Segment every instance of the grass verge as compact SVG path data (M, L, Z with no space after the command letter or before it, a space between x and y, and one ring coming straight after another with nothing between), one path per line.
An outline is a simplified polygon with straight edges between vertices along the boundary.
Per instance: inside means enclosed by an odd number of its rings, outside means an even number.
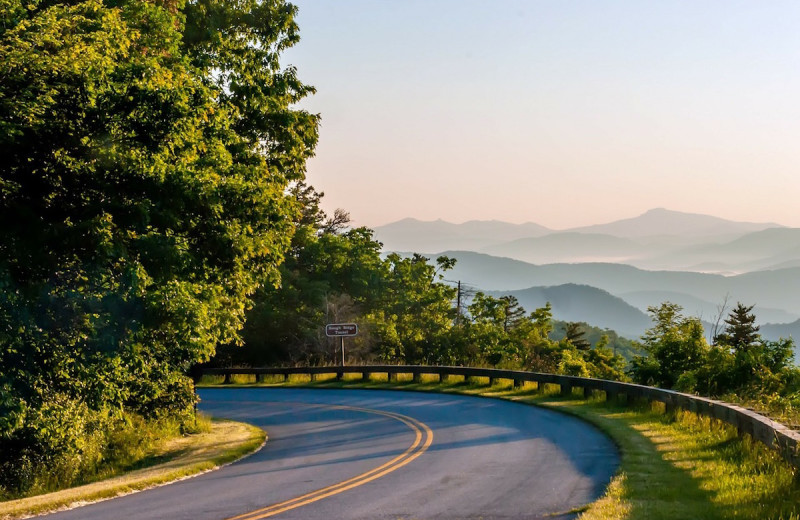
M420 383L412 383L409 376L396 382L388 382L386 376L374 374L368 382L355 375L346 375L343 381L321 376L313 383L308 376L292 376L287 383L268 382L263 385L339 388L374 388L456 393L512 400L556 410L577 416L595 425L609 435L619 447L621 458L619 470L601 497L582 511L579 520L648 520L705 519L800 520L800 480L796 470L782 460L777 453L748 438L739 438L734 428L723 423L686 412L666 414L662 405L642 403L632 407L598 398L584 399L577 395L563 397L557 394L557 387L546 385L540 389L531 384L515 390L509 382L488 386L488 379L451 377L444 383L435 382L436 376L423 377ZM254 378L240 376L234 383L254 387ZM209 377L203 382L208 385L221 384L222 378Z
M155 464L114 477L84 485L45 494L0 503L0 519L5 520L23 518L60 509L66 509L164 484L217 468L258 450L266 440L266 433L258 427L233 421L213 420L209 431L186 436L171 440L160 447L157 453L150 458Z

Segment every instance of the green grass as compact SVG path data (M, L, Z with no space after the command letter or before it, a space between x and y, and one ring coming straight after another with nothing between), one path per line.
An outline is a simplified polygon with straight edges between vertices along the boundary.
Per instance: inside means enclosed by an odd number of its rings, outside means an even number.
M160 485L210 470L233 461L258 450L266 438L265 432L259 428L238 421L206 421L206 428L201 420L199 431L191 435L165 440L130 467L118 468L115 476L80 486L26 498L0 502L0 519L5 520L21 518L69 507L73 505L100 500Z
M385 374L375 374L365 383L357 373L339 382L334 375L318 378L313 384L308 376L292 376L285 384L280 377L272 380L272 385L332 388L374 388L457 393L512 400L553 409L579 417L595 425L609 435L619 447L621 455L620 467L602 497L582 510L580 520L644 520L705 519L800 520L800 481L796 470L782 460L779 455L759 443L737 437L735 429L723 423L687 412L666 414L662 405L641 403L632 407L598 398L585 399L577 395L561 397L557 386L528 384L521 389L513 389L510 381L500 381L489 387L487 378L464 378L452 375L445 383L439 383L437 375L423 376L420 383L412 383L410 375L390 383ZM221 383L221 378L203 380L205 384ZM254 385L255 378L240 381L248 385Z

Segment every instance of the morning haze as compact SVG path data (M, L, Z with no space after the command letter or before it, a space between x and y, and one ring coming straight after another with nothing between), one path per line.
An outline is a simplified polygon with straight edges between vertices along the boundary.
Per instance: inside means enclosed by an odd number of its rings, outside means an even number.
M512 295L526 308L538 308L549 302L556 317L563 320L584 322L614 330L628 337L639 337L651 324L647 308L666 301L678 304L690 315L701 318L709 331L726 300L757 303L757 315L764 338L800 337L800 308L796 296L800 291L800 229L775 224L732 221L708 215L685 213L660 208L648 211L638 216L600 225L561 230L551 230L533 223L520 225L496 221L472 221L461 224L406 219L375 228L375 235L386 251L423 252L432 257L444 254L458 260L448 277L476 290L488 290L494 295Z

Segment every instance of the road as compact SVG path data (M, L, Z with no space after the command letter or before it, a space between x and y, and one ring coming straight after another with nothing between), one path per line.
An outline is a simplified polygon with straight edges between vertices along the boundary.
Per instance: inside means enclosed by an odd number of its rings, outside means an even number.
M602 492L618 465L618 454L612 442L592 426L556 412L506 401L463 396L390 391L268 388L201 390L201 409L213 415L257 424L268 431L269 441L257 454L213 472L158 488L46 516L48 520L83 519L214 519L259 520L266 518L306 520L535 519L569 519L577 515L568 512L597 498Z

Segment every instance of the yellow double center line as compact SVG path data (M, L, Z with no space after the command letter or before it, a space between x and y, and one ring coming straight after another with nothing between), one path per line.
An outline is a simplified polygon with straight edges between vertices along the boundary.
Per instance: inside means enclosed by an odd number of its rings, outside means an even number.
M389 461L371 470L344 481L283 502L278 503L247 513L232 517L226 520L258 520L270 517L323 499L362 485L379 478L408 464L424 453L431 446L433 439L433 432L427 425L413 418L396 413L378 410L345 406L329 406L329 408L376 414L397 420L407 425L415 434L415 440L405 452Z

